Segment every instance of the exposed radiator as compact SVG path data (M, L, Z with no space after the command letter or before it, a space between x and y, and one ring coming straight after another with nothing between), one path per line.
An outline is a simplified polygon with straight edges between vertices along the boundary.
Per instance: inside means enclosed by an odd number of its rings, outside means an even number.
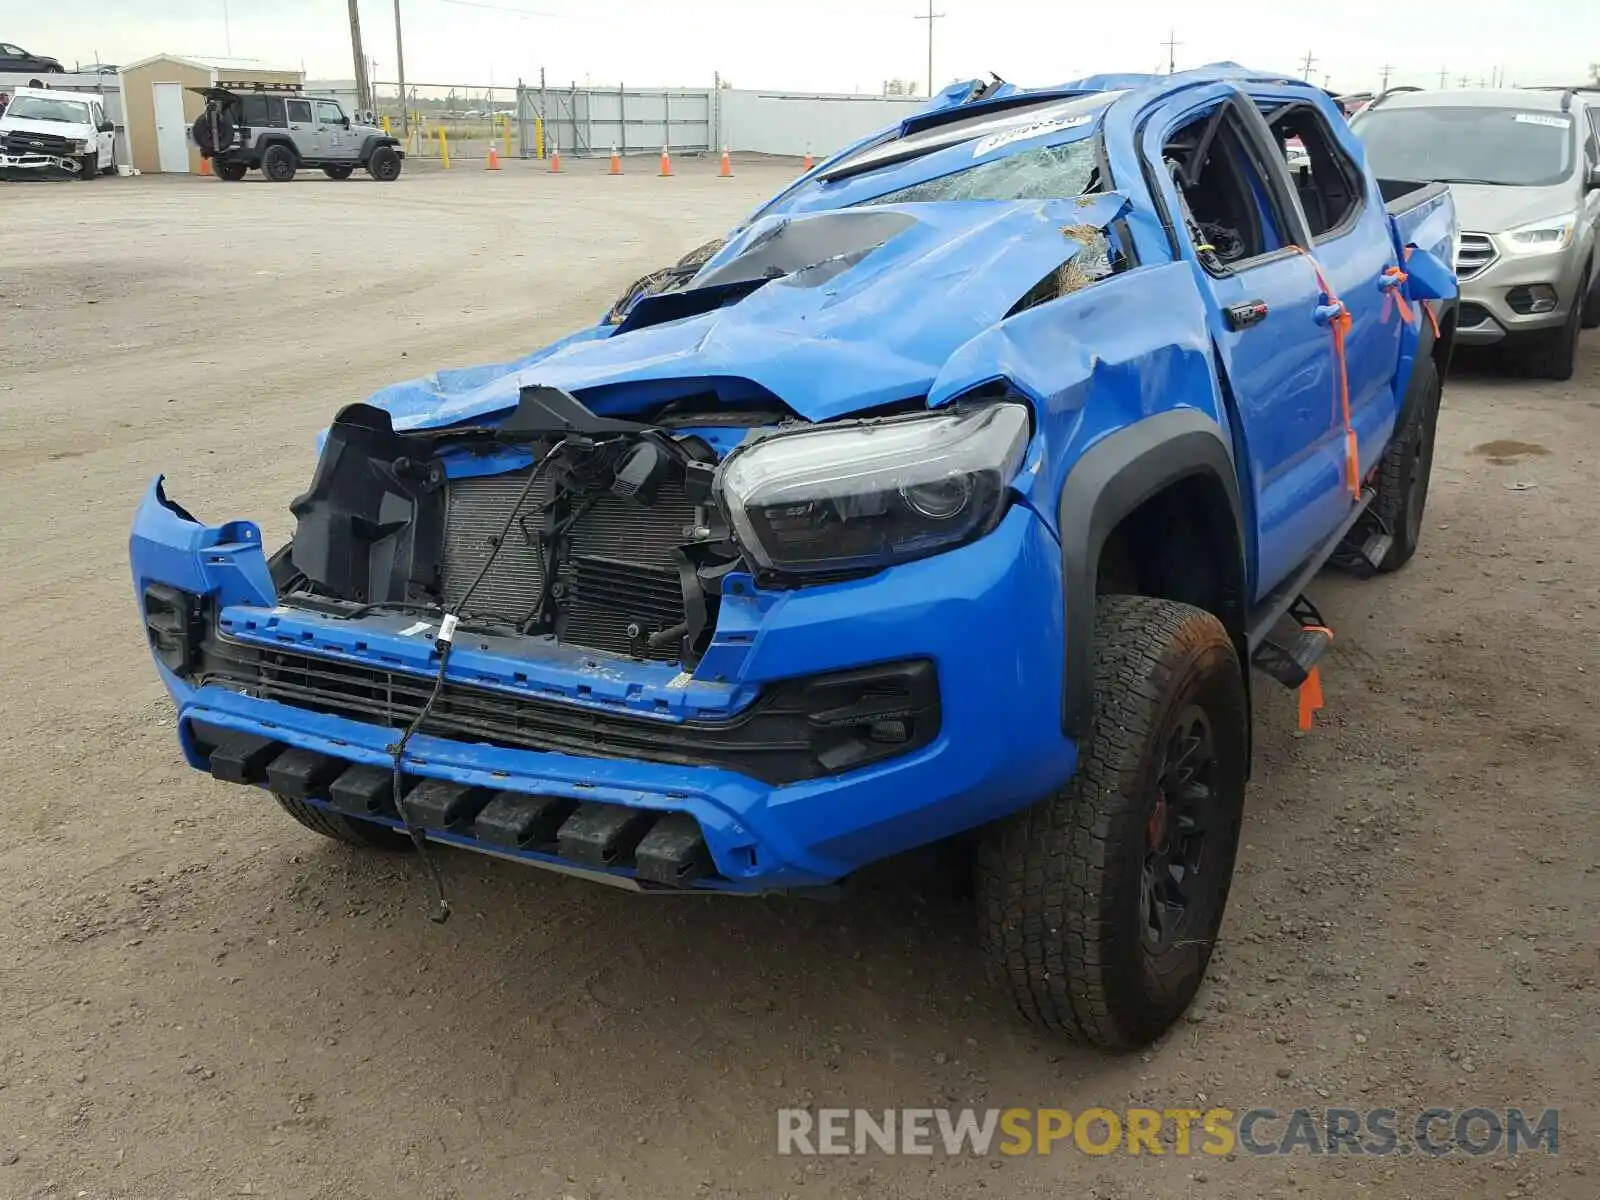
M664 485L651 506L609 495L600 496L569 531L570 551L558 572L557 636L564 643L621 655L671 661L680 657L677 644L653 650L645 648L643 638L684 621L684 604L673 550L687 541L696 513L677 482ZM448 486L443 572L445 600L452 606L464 593L490 553L492 539L497 536L527 479L526 471L453 481ZM492 615L518 623L526 619L537 606L545 578L536 536L543 523L539 511L551 498L551 484L541 480L534 488L507 541L472 598L468 611L477 616Z

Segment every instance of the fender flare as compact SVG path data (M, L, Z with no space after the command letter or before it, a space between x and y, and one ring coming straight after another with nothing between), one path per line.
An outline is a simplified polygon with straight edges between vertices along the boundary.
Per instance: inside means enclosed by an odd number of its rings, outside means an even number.
M1433 358L1441 381L1445 378L1449 368L1454 346L1455 315L1460 303L1458 297L1436 302L1435 319L1441 332L1440 339L1435 337L1433 323L1423 317L1414 356L1412 369L1399 404L1392 436L1397 436L1406 428L1423 395L1417 386L1418 376L1415 365L1425 358ZM1427 302L1419 301L1412 302L1420 305Z
M378 146L386 145L396 147L400 145L399 139L392 136L380 133L367 135L361 146L356 165L364 167L368 163L373 152Z
M281 133L271 133L258 137L251 152L257 162L263 159L268 149L275 145L285 145L295 157L297 164L301 162L303 157L294 141L289 135Z
M1061 490L1058 512L1062 565L1064 648L1062 729L1070 738L1086 737L1093 721L1094 654L1093 633L1097 593L1097 567L1106 539L1121 520L1163 489L1195 475L1213 479L1221 486L1230 507L1238 559L1237 595L1246 599L1243 510L1232 455L1224 432L1210 416L1196 409L1182 407L1147 417L1095 443L1072 467Z

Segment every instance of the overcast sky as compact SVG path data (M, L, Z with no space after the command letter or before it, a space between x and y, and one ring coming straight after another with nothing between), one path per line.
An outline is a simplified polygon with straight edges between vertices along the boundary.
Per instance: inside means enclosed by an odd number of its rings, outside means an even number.
M1104 5L1058 0L936 0L935 84L995 71L1022 84L1045 84L1099 71L1165 69L1168 28L1175 30L1179 68L1225 59L1301 75L1306 53L1315 55L1314 79L1348 91L1374 87L1384 64L1392 65L1391 82L1436 86L1443 68L1454 85L1463 73L1475 82L1500 67L1509 83L1569 82L1584 77L1589 60L1600 57L1600 0L1456 0L1442 6L1413 0L1285 0L1257 5L1180 0L1122 0ZM885 78L907 77L926 87L926 22L912 19L928 0L401 0L408 81L479 86L537 80L541 66L553 83L705 85L718 70L737 87L878 92ZM0 38L64 60L127 62L162 52L201 56L226 54L304 68L312 78L349 78L352 72L346 0L0 0ZM360 0L366 53L383 81L394 78L394 0Z

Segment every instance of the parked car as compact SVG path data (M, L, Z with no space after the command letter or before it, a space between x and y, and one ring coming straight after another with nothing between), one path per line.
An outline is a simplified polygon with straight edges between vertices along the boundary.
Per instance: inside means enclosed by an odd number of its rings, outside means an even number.
M106 118L100 97L95 94L23 87L14 90L9 104L0 116L0 169L33 172L53 172L89 180L114 171L114 124Z
M1600 271L1595 239L1600 226L1600 90L1490 90L1406 91L1376 100L1352 122L1375 171L1450 184L1463 227L1455 265L1463 288L1457 336L1461 344L1502 346L1519 356L1529 375L1561 380L1573 377L1581 329L1600 327Z
M1252 744L1249 664L1288 687L1308 688L1330 632L1302 591L1330 558L1368 575L1404 566L1421 538L1442 380L1455 326L1450 192L1374 178L1333 99L1314 87L1229 66L1166 76L1103 76L1038 91L972 82L809 172L727 237L638 282L600 322L517 361L396 384L335 415L288 545L270 557L250 521L202 522L153 481L136 515L129 544L135 593L189 763L223 780L266 788L292 817L322 835L363 846L452 844L635 889L805 893L893 854L946 839L973 839L981 941L993 972L1027 1018L1109 1048L1155 1039L1192 1001L1212 952L1232 876ZM1291 177L1281 152L1290 136L1307 144L1310 167Z
M397 139L372 123L353 119L335 98L265 90L242 92L214 86L190 89L206 99L206 108L192 125L191 136L219 179L236 183L254 168L274 182L290 182L300 168L319 169L332 180L346 180L358 166L381 182L393 182L401 173L405 151Z
M63 67L59 60L47 56L35 55L13 44L0 43L0 72L24 72L59 73L63 71Z

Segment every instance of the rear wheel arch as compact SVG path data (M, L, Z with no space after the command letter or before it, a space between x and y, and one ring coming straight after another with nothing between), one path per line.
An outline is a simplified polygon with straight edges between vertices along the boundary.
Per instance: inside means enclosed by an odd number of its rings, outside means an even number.
M1226 431L1203 411L1179 408L1147 418L1098 442L1074 465L1062 490L1058 514L1062 550L1065 651L1062 723L1065 734L1081 738L1087 734L1093 719L1094 618L1098 596L1127 591L1187 603L1216 615L1235 643L1241 663L1248 661L1245 625L1248 601L1243 510Z

